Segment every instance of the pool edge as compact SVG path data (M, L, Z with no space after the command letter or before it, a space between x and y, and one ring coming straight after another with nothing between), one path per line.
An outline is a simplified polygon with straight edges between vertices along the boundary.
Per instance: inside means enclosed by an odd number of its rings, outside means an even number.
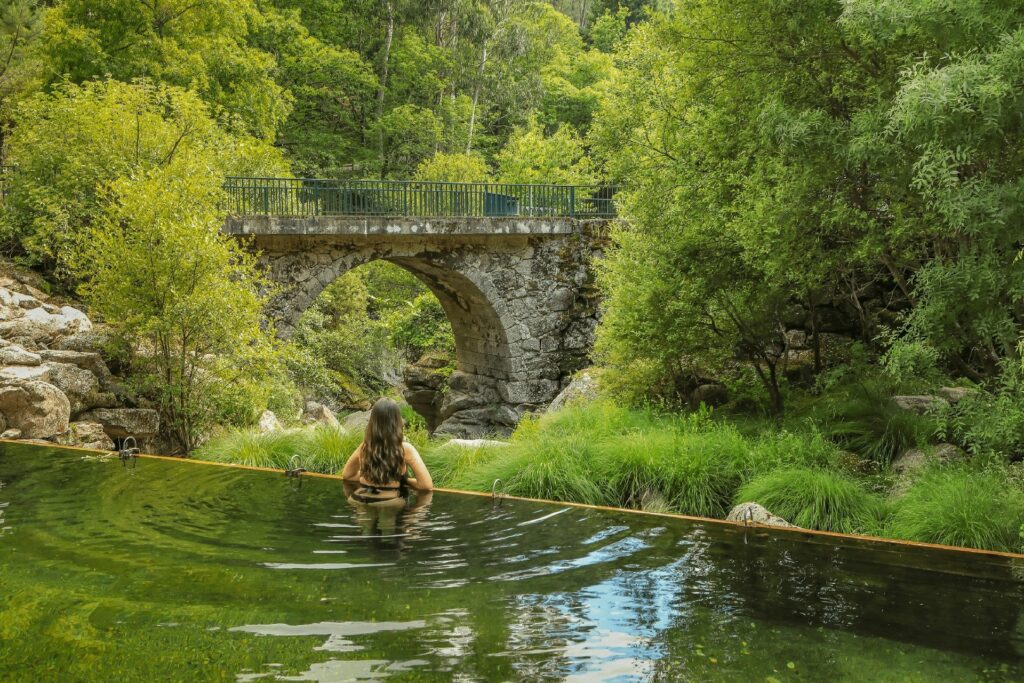
M508 495L502 494L500 498L505 499L648 516L722 525L743 529L752 528L814 536L862 541L989 556L1024 561L1024 553L990 550L906 540L877 536L854 534L744 522L674 513L656 512L609 506ZM218 462L186 457L139 453L140 458L172 461L180 463L208 465L245 470L283 474L284 469ZM47 446L56 449L115 455L117 451L11 439L0 439L0 444ZM433 492L449 493L490 498L494 497L492 493L439 487L434 487ZM302 476L344 481L340 475L305 471Z

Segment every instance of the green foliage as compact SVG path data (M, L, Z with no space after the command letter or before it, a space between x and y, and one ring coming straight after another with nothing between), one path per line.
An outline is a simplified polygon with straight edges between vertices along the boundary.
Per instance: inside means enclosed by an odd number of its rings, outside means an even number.
M455 350L455 343L452 329L445 312L436 296L429 292L420 294L405 306L392 311L385 323L388 330L390 343L394 348L402 350L406 357L414 359L429 351L437 351L454 358Z
M892 399L887 386L871 381L847 387L824 399L824 428L828 436L848 450L879 466L886 466L896 457L912 447L923 445L936 431L936 420L899 407Z
M8 248L22 247L34 261L55 269L57 275L66 278L77 247L110 202L109 188L121 178L138 178L182 163L206 166L201 178L212 185L200 191L213 202L223 175L231 173L275 174L283 172L284 164L279 152L251 137L228 134L219 126L201 100L189 91L144 83L128 84L110 80L91 82L81 86L63 84L50 93L37 93L20 106L8 145L8 160L15 168L6 178L7 188L2 229Z
M589 38L596 48L607 53L613 52L619 44L625 37L627 30L627 21L631 12L627 6L620 6L614 14L606 8L604 13L596 19L590 29Z
M1024 453L1024 377L1021 370L1014 366L1006 366L992 391L977 389L971 392L954 406L947 407L937 412L936 417L939 423L939 430L945 439L949 439L962 446L973 455L1005 461L1019 459Z
M443 182L487 182L490 178L490 173L486 163L482 157L476 154L467 154L438 152L432 157L423 161L417 168L414 176L416 180Z
M241 384L270 375L275 365L272 330L261 327L265 285L256 269L255 258L243 250L237 241L221 233L222 219L216 207L220 196L218 178L200 157L180 156L138 178L122 178L111 184L107 209L97 220L85 242L77 273L83 282L81 290L94 311L104 318L116 337L133 385L154 402L161 415L163 431L184 451L191 451L223 414L223 406L236 406L226 411L240 421L250 421L262 405L239 411L237 407Z
M944 470L933 470L925 473L896 503L894 512L885 530L887 534L899 538L950 545L1008 551L1018 551L1022 549L1019 531L1024 521L1024 494L1018 489L1006 485L1005 473L999 470L973 471L963 468Z
M431 156L442 140L443 132L441 122L432 110L414 105L407 104L398 106L385 114L375 122L368 131L370 135L381 140L385 153L380 162L380 177L405 179L411 177L415 169L425 160Z
M309 471L332 474L340 472L348 458L362 441L362 434L356 431L347 431L324 425L301 429L279 430L261 433L246 429L225 431L215 436L196 450L192 455L198 459L261 467L287 469L293 466L292 458L298 455L298 465Z
M127 82L144 76L156 82L192 89L219 111L223 109L240 131L270 140L290 109L290 96L274 79L275 57L251 45L253 34L265 19L253 0L167 0L157 3L140 3L133 0L61 0L46 14L44 31L39 41L51 85L67 78L76 83L107 76Z
M428 453L428 465L436 470L435 479L440 485L488 491L494 479L502 478L509 494L596 504L623 506L717 517L724 516L743 480L785 466L823 466L835 459L835 448L815 432L770 434L755 438L743 437L735 427L711 420L709 415L700 413L684 418L662 416L646 411L631 410L605 402L570 406L553 414L523 421L514 433L510 445L464 451L447 446Z
M800 527L847 533L869 530L875 527L881 512L881 502L856 481L835 472L805 468L788 468L767 473L743 485L735 497L736 504L751 501L758 502L775 514Z
M396 383L406 363L414 361L427 351L434 351L454 358L454 339L451 326L437 298L413 275L399 266L383 261L377 261L349 271L328 286L301 318L293 339L295 345L288 357L289 366L296 375L298 382L309 392L332 405L357 405L385 392Z
M562 126L550 136L546 135L537 120L532 120L529 124L516 130L505 147L497 155L499 181L506 183L537 184L592 184L595 178L590 158L586 156L582 141L571 127Z

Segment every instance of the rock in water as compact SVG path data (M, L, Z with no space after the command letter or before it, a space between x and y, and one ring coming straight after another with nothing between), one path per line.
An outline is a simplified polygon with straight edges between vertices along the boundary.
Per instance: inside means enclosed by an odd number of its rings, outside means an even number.
M65 432L68 428L70 416L70 403L66 395L55 387L44 382L31 380L0 387L0 409L12 429L20 430L24 439L45 439Z
M727 514L726 521L747 522L764 525L781 527L796 528L793 524L775 515L759 504L755 502L747 502L736 506Z
M547 412L554 412L572 403L591 401L597 398L599 391L598 383L592 370L584 370L577 374L574 378L556 397L548 407Z

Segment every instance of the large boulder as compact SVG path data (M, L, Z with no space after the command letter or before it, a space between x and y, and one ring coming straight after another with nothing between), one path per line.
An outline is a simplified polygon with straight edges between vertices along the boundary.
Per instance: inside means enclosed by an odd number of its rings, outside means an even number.
M358 411L345 416L341 422L341 426L348 431L364 431L369 422L370 415L370 411Z
M795 526L782 518L775 515L759 504L755 502L747 502L735 506L727 515L726 520L731 521L757 524L770 526L796 528Z
M282 426L275 413L269 410L264 410L261 414L257 426L257 431L260 433L266 433L281 430Z
M690 407L696 408L703 404L708 407L717 407L723 405L729 401L729 394L727 388L721 384L711 383L699 385L692 393L690 399Z
M46 382L50 381L51 369L45 366L28 366L14 365L0 368L0 383L9 384L15 384L28 381L37 381Z
M77 414L92 407L110 406L112 397L101 395L99 383L95 375L89 371L69 363L47 362L42 366L49 370L49 382L61 390L69 398L72 414Z
M14 384L0 386L0 411L4 416L9 427L20 431L22 438L30 439L34 438L45 439L62 433L68 429L70 417L70 402L65 394L50 384L40 381L30 380Z
M340 427L339 421L331 410L322 404L314 401L306 402L303 419L308 424L320 424L335 428Z
M27 351L19 345L15 344L11 344L0 349L0 365L9 366L37 366L42 363L42 359L39 354Z
M87 331L79 331L62 338L55 344L56 349L62 350L84 352L95 352L102 351L105 346L110 342L110 337L106 330L101 326L97 326L92 329Z
M86 448L107 451L115 451L115 445L112 439L106 434L102 425L95 422L71 422L67 431L52 438L52 440L59 445Z
M900 395L891 397L896 405L905 410L917 413L922 415L926 413L930 410L946 403L946 401L938 396L924 395Z
M955 405L975 391L966 387L942 387L937 390L937 395L951 404Z
M9 339L22 340L34 344L46 344L60 336L91 331L92 325L84 313L70 306L64 306L56 313L52 313L41 307L30 309L20 316L0 321L0 336Z
M79 421L97 422L103 425L105 433L113 439L123 439L133 435L140 443L150 441L156 437L159 431L160 422L159 415L155 410L136 408L97 408L86 412L78 416Z
M93 351L80 351L61 349L42 349L38 353L42 360L57 363L65 363L74 365L93 374L101 386L105 386L111 379L111 373L100 354Z
M554 412L572 403L591 401L597 398L599 394L599 388L595 373L591 370L584 370L577 374L572 380L555 398L548 407L547 412Z
M935 446L928 451L916 448L909 449L892 460L891 467L898 475L912 475L927 465L931 460L941 464L946 464L953 461L966 458L966 454L954 444L942 443Z

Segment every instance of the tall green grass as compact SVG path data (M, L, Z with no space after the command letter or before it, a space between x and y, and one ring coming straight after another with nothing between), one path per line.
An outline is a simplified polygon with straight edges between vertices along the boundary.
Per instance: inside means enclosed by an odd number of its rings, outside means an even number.
M1015 551L1024 550L1020 534L1024 526L1024 493L1012 486L1007 485L1007 478L997 470L973 471L963 466L951 469L933 469L928 471L896 502L894 511L885 530L887 534L897 538L976 548Z
M847 388L843 393L826 401L825 430L827 435L843 447L878 465L887 465L897 456L909 449L923 444L936 431L936 424L933 418L916 414L897 405L883 387L873 382Z
M284 469L290 467L293 456L298 456L298 464L309 471L334 474L340 472L348 458L362 440L362 433L323 425L313 427L260 433L249 430L230 430L214 437L193 453L193 458L253 466L280 468Z
M861 532L876 528L883 509L881 500L869 492L858 482L837 472L804 468L787 468L764 474L741 487L735 498L736 503L756 501L775 514L800 527L846 533Z
M605 401L567 407L562 411L523 421L507 447L471 451L443 448L431 452L427 459L438 485L473 490L489 490L494 480L501 478L508 494L585 503L662 510L702 516L725 516L740 485L750 476L787 465L822 465L835 459L836 447L813 430L803 434L773 433L760 437L746 437L731 425L711 419L708 413L669 417L649 411L627 409Z

